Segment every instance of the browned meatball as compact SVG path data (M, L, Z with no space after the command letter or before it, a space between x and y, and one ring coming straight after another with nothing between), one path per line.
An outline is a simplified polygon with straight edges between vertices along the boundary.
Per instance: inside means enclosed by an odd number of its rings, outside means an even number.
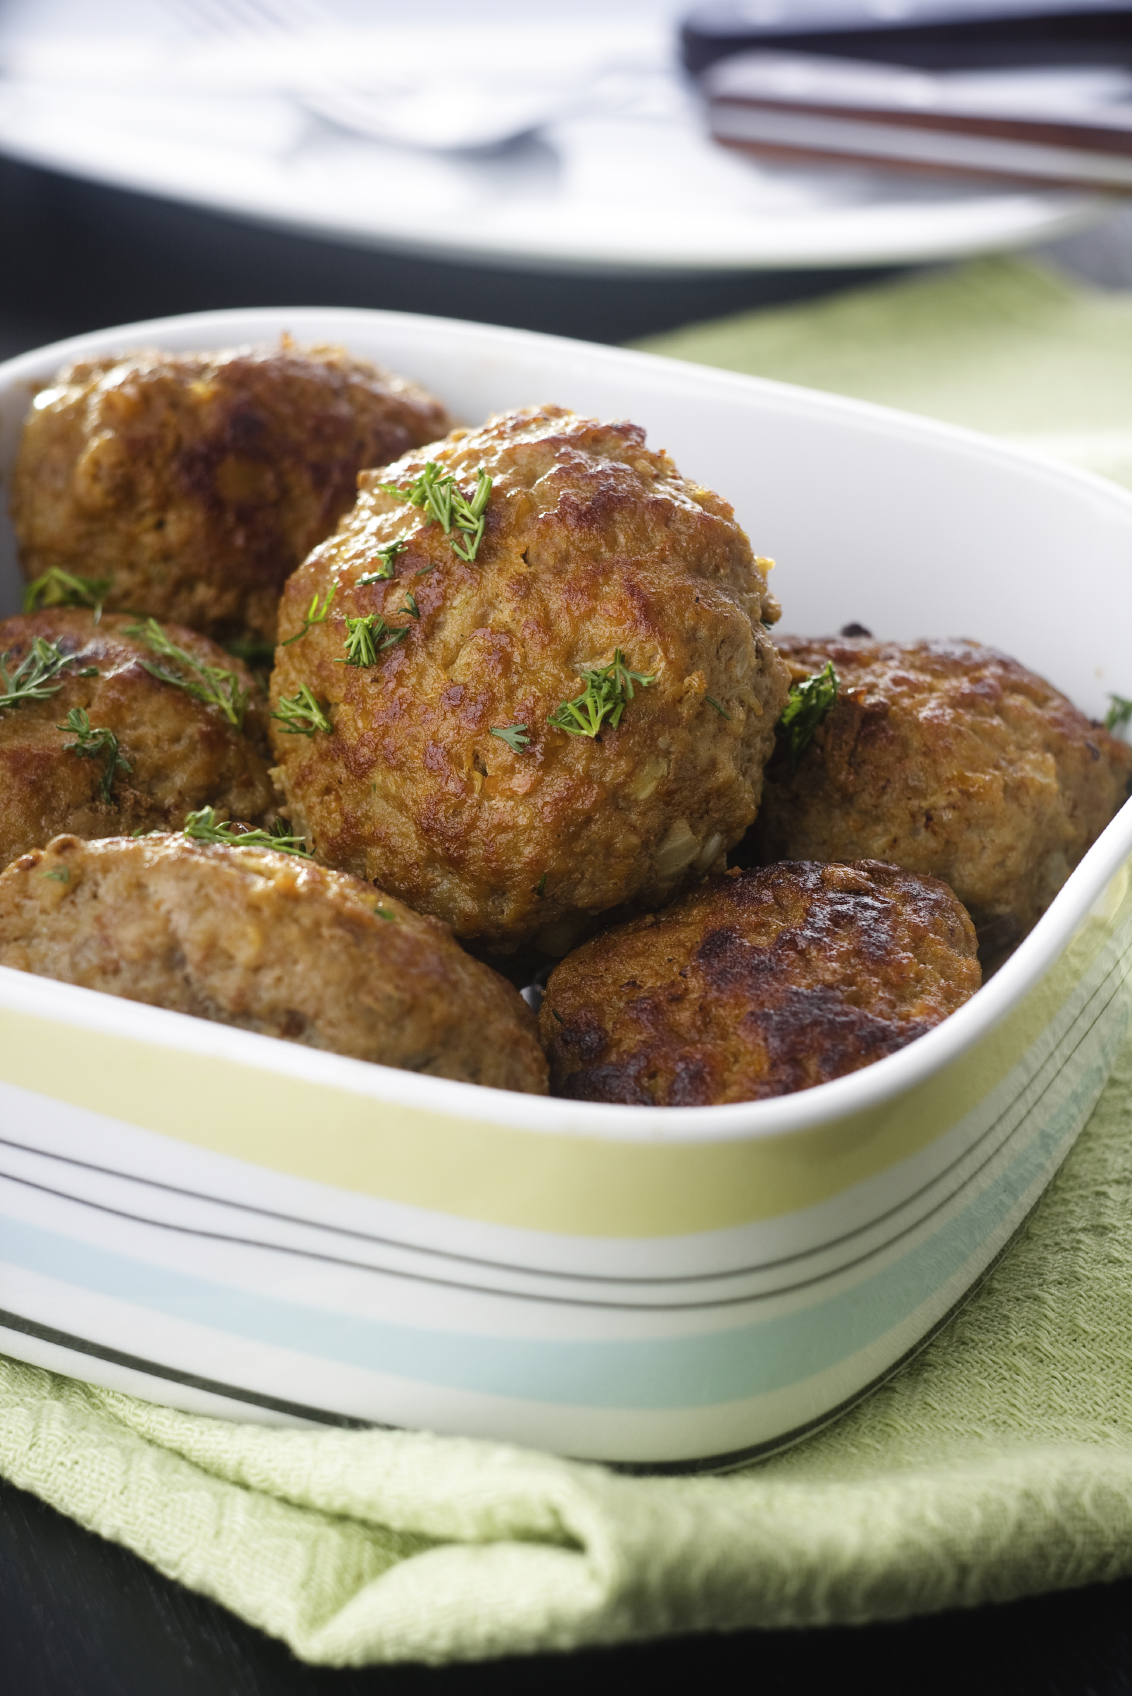
M221 816L256 822L275 804L266 758L265 702L245 666L203 636L170 624L164 634L200 665L218 671L220 704L210 704L145 668L163 669L207 693L208 675L180 661L162 659L143 639L125 634L130 618L62 608L0 621L0 657L11 689L0 693L0 866L63 831L90 838L129 834L139 830L181 828L188 812L211 804ZM26 694L38 669L43 672L38 699ZM86 713L87 734L79 734L73 715ZM117 756L106 734L117 741Z
M90 842L65 834L0 873L0 965L372 1062L502 1088L545 1094L546 1071L533 1016L517 992L488 967L467 956L438 921L421 916L358 880L269 849L198 845L172 836Z
M922 641L906 645L865 640L784 638L779 648L797 678L832 662L842 684L835 704L792 772L784 752L769 767L760 818L739 857L767 863L786 858L833 860L873 857L946 880L971 913L993 955L1030 929L1128 794L1132 749L1090 722L1048 683L1001 653L968 641Z
M968 916L945 884L869 860L850 864L786 863L717 877L658 914L637 918L581 946L553 970L540 1013L540 1028L551 1063L552 1092L576 1099L651 1105L693 1106L759 1099L805 1089L858 1069L904 1046L958 1008L980 985L974 930Z
M276 707L307 689L321 717L301 716L297 735L277 718L271 729L289 797L325 860L376 881L452 924L459 935L505 950L532 938L562 954L588 918L624 902L661 902L716 863L753 820L787 677L761 620L777 616L763 570L725 500L681 478L667 455L645 449L643 430L546 407L502 414L475 432L456 432L429 453L467 499L482 468L492 479L483 538L470 561L470 538L381 486L412 490L430 455L417 454L361 479L358 505L286 586L272 693ZM607 707L595 738L553 725L547 719L587 690ZM376 617L372 663L347 663L347 621ZM331 613L296 640L313 599L334 589ZM386 563L379 549L399 539L405 546ZM619 655L634 678L613 674Z
M24 575L32 580L52 568L107 582L106 604L188 624L218 637L274 641L278 598L286 578L353 502L358 469L386 462L445 433L449 422L442 406L422 390L332 346L301 350L286 338L279 347L182 354L142 351L79 362L63 369L35 399L24 432L13 480L12 513Z

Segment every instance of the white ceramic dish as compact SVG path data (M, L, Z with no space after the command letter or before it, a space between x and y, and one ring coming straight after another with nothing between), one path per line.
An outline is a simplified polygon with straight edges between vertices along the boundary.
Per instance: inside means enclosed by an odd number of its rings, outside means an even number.
M0 1346L11 1354L175 1405L257 1419L367 1421L487 1435L637 1466L713 1464L783 1442L852 1401L934 1331L1011 1238L1084 1124L1129 1026L1132 947L1132 807L1125 807L1000 974L942 1027L867 1070L787 1099L721 1108L656 1110L541 1100L387 1070L0 969ZM276 310L208 314L99 332L0 366L0 464L9 467L31 390L68 357L146 344L189 350L277 336L340 341L423 380L465 418L540 399L639 420L684 470L732 497L759 551L776 555L785 627L816 632L856 619L887 635L970 634L1010 649L1099 715L1110 689L1132 694L1132 497L1112 485L965 432L841 399L641 355L498 329L384 313ZM19 593L10 534L0 566L8 611Z

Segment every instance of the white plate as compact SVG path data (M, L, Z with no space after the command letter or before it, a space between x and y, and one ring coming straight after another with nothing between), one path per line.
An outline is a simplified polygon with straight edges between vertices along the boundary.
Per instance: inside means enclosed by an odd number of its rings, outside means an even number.
M363 1420L481 1434L642 1466L714 1463L784 1442L860 1395L946 1318L1009 1240L1064 1157L1104 1084L1132 1018L1132 805L1111 824L1038 925L992 982L939 1028L866 1070L787 1098L715 1108L647 1109L541 1099L413 1076L0 968L0 1346L11 1354L181 1406L276 1420ZM1113 485L960 430L851 401L646 356L513 331L385 313L274 310L199 315L83 336L0 366L0 472L8 472L32 391L64 358L147 344L186 350L278 336L339 341L422 380L468 421L500 407L546 400L640 421L686 472L731 497L759 552L773 554L788 628L821 632L855 619L888 636L968 634L1006 647L1099 715L1110 689L1132 695L1132 496ZM19 595L10 534L0 568L8 609Z
M561 271L663 273L838 267L926 262L1052 240L1097 219L1113 204L1106 196L1068 191L968 185L853 167L833 169L758 164L710 143L695 99L671 73L653 73L636 111L568 115L498 153L444 153L382 144L320 120L308 106L262 86L227 89L215 63L180 65L157 43L93 44L64 54L52 43L16 58L7 80L0 80L0 151L36 165L319 237L454 261Z

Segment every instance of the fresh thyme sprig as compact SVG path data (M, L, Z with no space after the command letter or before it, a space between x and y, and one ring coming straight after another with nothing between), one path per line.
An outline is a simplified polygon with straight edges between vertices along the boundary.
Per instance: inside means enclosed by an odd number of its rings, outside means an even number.
M407 635L409 626L389 627L381 614L373 613L355 618L346 618L345 658L335 663L361 667L373 666L380 654L393 646Z
M319 730L331 734L332 725L315 699L308 685L304 682L293 697L281 697L278 709L271 716L283 724L284 734L299 734L310 738Z
M1132 723L1132 700L1128 699L1116 694L1110 694L1109 699L1111 703L1105 718L1104 725L1105 729L1110 732L1118 732Z
M822 670L791 686L786 704L777 727L786 736L791 772L795 772L802 756L812 741L817 730L835 703L839 688L839 679L831 662L827 661Z
M616 648L613 662L609 666L582 671L587 686L582 693L570 701L564 701L547 719L552 726L573 735L596 738L606 721L613 729L618 726L625 707L634 697L634 684L644 688L654 684L657 676L637 673L627 667L621 648Z
M312 626L325 622L334 597L337 585L332 585L326 592L324 602L319 607L319 595L317 591L312 598L310 606L299 631L281 644L284 648L301 639Z
M531 739L526 724L514 724L506 727L492 727L490 734L505 742L514 753L518 754L528 745Z
M140 662L149 674L184 691L193 698L207 705L215 706L235 728L242 728L247 702L248 691L242 687L236 674L224 668L208 665L171 641L159 623L151 616L144 623L124 627L124 634L138 637L162 660L171 662L182 669L173 671L168 664L156 665L144 660Z
M312 857L302 836L288 833L284 820L278 818L270 831L217 821L214 807L208 806L187 815L182 832L189 839L208 844L221 844L242 847L269 848L282 852L308 858Z
M485 523L485 512L492 486L492 477L481 468L477 471L476 487L470 500L459 489L454 475L442 472L439 462L429 461L407 490L386 482L378 485L383 490L427 512L429 520L441 524L454 552L469 563L474 561L483 538Z
M28 585L23 598L23 613L28 614L47 607L64 606L90 607L94 609L97 621L102 609L102 604L111 586L111 578L90 578L69 572L59 567L52 567Z
M96 758L104 755L106 761L100 784L103 799L110 803L112 786L118 771L130 774L132 767L121 751L117 735L107 727L92 727L88 714L82 707L69 710L65 723L57 726L58 729L71 732L77 739L64 745L64 751L74 752L78 758Z
M51 681L74 657L64 654L57 643L50 642L42 637L36 637L20 665L11 673L6 666L12 650L0 655L0 679L4 687L0 699L0 710L16 707L26 702L47 700L62 688L62 681L55 683Z
M379 545L373 551L380 563L379 568L359 577L357 581L359 586L391 579L395 573L393 562L397 554L406 549L408 543L403 539L399 538L390 542Z

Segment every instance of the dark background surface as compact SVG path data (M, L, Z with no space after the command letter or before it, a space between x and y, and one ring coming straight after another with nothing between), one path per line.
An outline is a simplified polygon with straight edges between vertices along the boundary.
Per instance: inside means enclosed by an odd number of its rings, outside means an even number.
M679 1639L659 1644L435 1670L414 1666L345 1671L306 1668L280 1645L13 1487L0 1482L0 1691L5 1696L385 1696L459 1696L539 1690L549 1695L602 1681L727 1691L751 1682L766 1696L854 1686L882 1696L1132 1696L1132 1581L995 1607L890 1625L797 1632L750 1632ZM805 298L881 276L875 271L599 279L474 269L310 241L0 160L0 357L104 325L186 311L244 305L337 305L379 307L470 318L612 343L750 307ZM1050 250L1057 261L1104 286L1132 283L1132 214Z

